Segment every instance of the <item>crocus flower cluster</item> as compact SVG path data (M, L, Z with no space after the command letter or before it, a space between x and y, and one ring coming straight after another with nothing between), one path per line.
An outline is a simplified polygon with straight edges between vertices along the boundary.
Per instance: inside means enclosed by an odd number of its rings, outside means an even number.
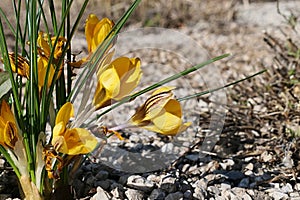
M111 105L131 95L133 91L137 88L142 76L141 62L139 58L120 57L113 59L112 44L106 52L96 71L97 82L96 87L92 96L93 109L95 112ZM44 148L44 165L48 173L49 178L58 178L57 174L53 172L52 167L55 158L59 164L59 170L64 164L63 155L72 156L87 154L91 153L99 144L99 140L87 127L80 127L83 124L73 123L74 116L74 107L71 102L67 102L56 112L55 122L51 128L51 140ZM173 91L176 88L168 87L161 87L153 92L151 96L136 111L129 121L123 124L122 128L131 127L138 127L161 134L173 136L187 129L190 123L183 123L182 118L182 110L179 101L174 98ZM39 92L44 87L48 88L57 80L53 80L56 71L57 72L56 79L60 77L65 63L62 58L62 52L67 40L63 37L51 37L48 35L40 32L37 39L38 49L38 56L37 60L38 70L38 82ZM103 42L114 26L113 22L107 18L100 20L92 13L88 18L85 25L85 33L87 44L88 55L82 59L68 64L74 67L83 67L88 61L99 45ZM0 144L5 148L13 150L19 137L18 126L14 116L7 102L4 99L1 103L0 118ZM9 57L12 71L23 77L29 79L30 75L29 73L30 69L28 60L21 56L10 52ZM122 138L117 129L100 126L108 133L112 133ZM54 51L52 58L50 53ZM48 80L46 82L46 76L48 76Z

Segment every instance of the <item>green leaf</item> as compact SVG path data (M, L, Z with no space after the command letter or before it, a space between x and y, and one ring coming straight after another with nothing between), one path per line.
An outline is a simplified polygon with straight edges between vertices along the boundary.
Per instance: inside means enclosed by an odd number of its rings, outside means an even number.
M0 99L12 89L12 86L10 81L9 74L8 72L0 72Z

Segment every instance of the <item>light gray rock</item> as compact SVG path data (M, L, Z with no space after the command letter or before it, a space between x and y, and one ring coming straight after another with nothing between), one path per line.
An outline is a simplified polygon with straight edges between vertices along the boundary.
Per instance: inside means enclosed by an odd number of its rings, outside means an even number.
M133 176L129 176L127 180L127 186L132 188L146 192L150 192L153 188L154 187L154 183L139 175L131 175Z
M144 198L144 193L141 191L136 190L132 189L129 189L125 191L125 194L128 199L133 200L143 200Z
M119 187L115 187L115 188L111 190L111 194L113 195L113 198L120 199L124 199L124 194L121 188Z
M97 193L90 199L93 200L110 200L111 198L108 193L101 188L102 187L97 187Z

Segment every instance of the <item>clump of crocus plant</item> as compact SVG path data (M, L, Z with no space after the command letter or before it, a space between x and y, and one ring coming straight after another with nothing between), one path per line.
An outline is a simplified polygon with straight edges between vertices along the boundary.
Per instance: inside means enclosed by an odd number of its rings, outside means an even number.
M140 58L123 57L113 58L113 50L117 35L129 17L141 0L136 0L120 20L115 24L108 18L99 19L96 15L90 13L85 24L85 33L87 45L86 56L77 60L72 51L71 42L89 0L82 1L82 7L76 19L71 19L70 12L72 1L62 0L61 19L57 21L54 9L55 1L49 0L48 7L41 0L19 1L15 4L16 27L5 17L0 19L0 49L4 71L0 73L0 77L5 78L9 81L10 90L0 91L1 104L0 117L0 151L12 167L20 181L23 197L28 200L51 199L54 192L68 182L68 175L79 164L74 164L94 151L99 146L101 139L96 137L93 131L104 130L108 137L115 135L122 140L122 136L117 130L133 127L146 129L163 135L174 136L186 130L192 123L182 121L183 114L180 101L174 97L173 92L175 88L165 86L159 87L175 79L171 77L137 92L137 87L142 77L142 66ZM144 104L140 106L128 122L110 128L105 126L105 122L99 122L98 118L117 107L134 99L155 89L156 89ZM15 49L8 52L2 20L9 25L16 40ZM203 66L199 65L183 72L176 77L187 74ZM51 20L45 17L45 10L51 9ZM223 55L209 61L213 62L227 56ZM25 16L26 23L21 23L20 16ZM90 119L90 114L97 112L96 118ZM25 3L25 10L21 10L21 3ZM83 98L77 97L83 90ZM5 16L4 10L0 7L0 12ZM83 71L75 73L74 69ZM78 108L75 112L74 105Z

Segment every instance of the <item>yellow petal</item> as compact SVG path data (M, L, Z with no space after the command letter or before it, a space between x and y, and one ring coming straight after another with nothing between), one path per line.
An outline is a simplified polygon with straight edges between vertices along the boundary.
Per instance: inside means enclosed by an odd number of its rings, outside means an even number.
M8 121L6 124L4 131L4 142L8 147L13 149L18 139L17 134L17 130L16 125L12 122Z
M65 125L68 124L70 118L74 116L74 109L72 103L68 102L64 104L60 109L57 114L55 124L57 124L61 122L63 122Z
M44 56L40 56L38 59L38 83L39 87L43 87L44 86L44 82L46 78L46 74L48 66L48 59ZM55 71L55 70L53 66L54 65L50 65L50 69L48 79L47 87L50 87Z
M91 51L89 52L94 52L98 46L102 43L111 30L114 24L112 21L107 18L103 18L102 20L98 22L94 28L93 33Z
M37 41L38 44L43 51L46 56L48 57L50 54L50 47L47 41L49 39L47 38L48 36L43 34L43 32L39 32L38 38Z
M94 33L95 26L96 26L99 21L99 20L96 15L92 14L91 13L86 21L85 30L86 41L87 39L88 51L91 52L92 52L92 40Z
M9 106L5 100L2 100L1 105L1 111L0 116L2 116L5 123L8 121L15 123L15 119L13 114Z
M98 83L95 94L93 100L93 104L97 110L98 109L99 109L112 104L111 94L108 94L106 90L102 87L100 83Z
M57 43L55 47L54 54L54 58L56 59L60 58L63 52L64 43L67 41L66 38L65 38L61 36L58 39ZM57 37L52 37L51 39L52 43L52 47L54 45L56 38Z
M120 87L121 85L121 88L118 94L115 94L114 97L117 100L119 100L128 95L135 89L140 81L142 74L142 72L140 66L140 59L138 58L131 58L133 59L128 59L128 62L124 62L124 64L124 65L120 65L122 64L115 65L117 71L119 75L121 82ZM125 65L126 64L128 64L128 66ZM127 69L127 71L124 70Z
M56 136L58 137L53 137L52 140L52 144L56 151L60 152L61 153L68 154L68 148L67 143L64 137L65 136Z
M81 128L73 128L75 129L71 129L67 130L64 136L65 140L67 141L68 155L72 155L85 154L89 153L95 149L98 143L98 141L88 130Z
M100 76L99 83L104 87L107 92L105 93L112 94L119 93L120 89L120 80L116 70L112 65L111 67L107 68Z
M61 121L55 125L53 129L53 138L60 136L63 136L66 129L66 124L62 121Z

